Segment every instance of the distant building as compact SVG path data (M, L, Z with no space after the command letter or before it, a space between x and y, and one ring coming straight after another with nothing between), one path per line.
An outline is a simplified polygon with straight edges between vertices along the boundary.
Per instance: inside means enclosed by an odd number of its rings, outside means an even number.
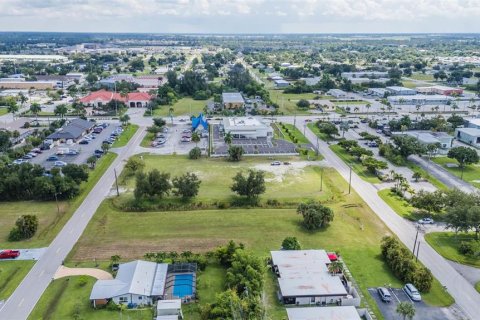
M143 92L134 92L128 93L125 98L119 93L103 90L99 90L88 95L80 99L81 103L88 106L99 107L103 105L108 103L113 100L124 102L127 106L132 108L139 107L149 107L152 96L150 94Z
M384 95L388 95L389 91L387 89L383 88L369 88L367 92L371 95L374 96L382 98L386 96Z
M222 124L224 133L230 133L234 139L248 139L269 138L273 138L273 128L266 124L261 121L260 118L250 117L231 117L227 118L224 118Z
M419 131L407 131L405 132L393 132L391 136L399 136L404 135L412 137L416 139L421 145L437 144L437 143L441 146L437 149L437 153L442 154L447 154L452 146L454 137L444 132Z
M408 88L400 86L390 86L385 88L387 89L387 90L390 94L395 95L415 95L417 92L415 90Z
M57 55L30 55L18 54L20 55L12 54L8 54L6 55L0 55L0 61L26 62L32 61L39 62L64 62L68 61L68 57L67 56Z
M25 81L25 79L15 78L2 78L0 81L0 89L35 89L39 90L56 89L57 81Z
M284 88L289 86L291 84L287 81L282 79L278 80L274 80L275 86L278 88Z
M398 105L446 105L450 101L454 99L450 96L440 95L398 95L396 96L388 96L387 99L391 104Z
M176 299L174 300L158 300L157 302L155 320L175 320L184 319L181 307L181 299Z
M416 90L418 93L430 95L431 94L443 95L447 96L456 95L462 95L463 93L463 89L461 88L456 88L444 86L440 86L436 85L437 86L421 87L417 87Z
M347 93L345 91L338 89L331 89L326 92L328 96L329 95L330 95L338 99L339 98L345 98L347 97Z
M361 318L355 307L351 306L335 306L331 307L309 307L287 308L288 320L361 320Z
M58 129L47 137L48 140L59 141L64 141L71 140L75 142L91 131L95 125L95 122L85 120L78 118L79 119L74 119L66 124L66 125Z
M245 101L241 93L237 92L232 92L234 93L222 93L222 102L225 109L234 109L243 108L245 104Z
M477 148L480 148L480 129L476 128L457 128L455 131L455 138L460 141L467 144L471 145Z
M313 86L317 84L318 84L318 82L322 79L319 77L311 77L307 78L300 78L300 80L305 81L305 84L309 86Z
M35 76L37 80L37 81L46 82L54 82L56 88L67 88L72 85L75 84L74 79L70 78L65 75L66 76L58 75L37 75Z
M480 118L469 118L471 119L466 119L467 123L467 127L471 128L475 128L480 129Z

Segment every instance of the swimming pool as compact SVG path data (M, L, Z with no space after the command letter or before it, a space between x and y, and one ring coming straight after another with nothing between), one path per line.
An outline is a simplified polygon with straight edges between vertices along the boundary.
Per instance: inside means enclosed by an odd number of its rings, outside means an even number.
M175 276L174 280L173 295L177 297L182 298L186 296L192 296L193 294L193 288L195 284L194 281L194 275L192 274L179 274Z

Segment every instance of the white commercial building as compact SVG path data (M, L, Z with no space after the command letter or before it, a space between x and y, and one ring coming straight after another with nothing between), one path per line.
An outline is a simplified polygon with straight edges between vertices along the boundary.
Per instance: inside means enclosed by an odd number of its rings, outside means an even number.
M230 133L233 138L242 139L273 138L273 128L270 126L262 122L259 118L249 117L231 117L229 118L223 118L223 129L225 133Z
M68 61L68 57L60 55L21 55L10 54L8 55L0 55L0 61L26 62L30 61L43 62L64 62Z
M360 316L355 307L351 306L336 306L332 307L314 307L292 308L287 308L287 314L289 320L361 320Z
M279 291L279 295L284 304L307 305L349 305L358 306L361 302L357 295L344 278L342 274L331 274L328 269L328 266L331 262L327 254L324 250L284 250L282 251L271 251L272 261L272 270L278 275Z
M402 96L409 95L414 95L417 93L416 90L415 90L409 88L398 86L390 86L385 88L393 95L404 95Z
M474 128L457 128L455 131L455 135L456 139L462 142L473 146L477 148L480 148L480 129Z
M330 95L336 98L344 98L348 95L347 94L345 91L338 89L331 89L327 91L327 95Z
M441 95L397 95L393 96L388 96L387 99L391 104L398 105L444 105L453 100L453 98L449 96Z

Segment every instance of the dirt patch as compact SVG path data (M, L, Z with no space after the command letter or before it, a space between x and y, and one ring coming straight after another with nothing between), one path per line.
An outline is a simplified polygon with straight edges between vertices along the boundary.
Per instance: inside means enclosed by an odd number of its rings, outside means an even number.
M69 268L64 266L60 266L56 272L54 276L54 280L55 279L71 276L79 276L84 275L93 277L100 280L108 280L113 279L112 275L109 273L105 271L99 269L91 268Z
M268 182L278 182L280 183L284 181L288 175L299 175L303 172L305 167L312 166L320 166L320 165L324 166L326 162L320 161L298 161L294 162L291 162L290 165L286 165L282 164L278 166L273 166L270 164L258 164L254 166L254 169L259 170L265 171L265 172L273 174L273 178L266 178L265 180Z

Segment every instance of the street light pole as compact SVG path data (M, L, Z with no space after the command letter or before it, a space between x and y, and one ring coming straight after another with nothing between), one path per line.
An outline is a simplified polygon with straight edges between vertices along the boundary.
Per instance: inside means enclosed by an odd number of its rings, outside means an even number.
M350 171L349 172L349 185L348 194L352 193L351 192L351 184L352 172L352 168L353 167L349 166Z
M324 168L321 168L320 187L320 191L323 191L323 176Z
M117 198L119 195L119 191L118 182L116 168L114 168L115 182L116 186Z
M58 200L57 196L57 192L54 193L57 209L57 214L58 214L60 213Z
M418 244L416 258L416 262L418 262L418 258L420 246L421 242L419 240Z
M414 242L414 246L412 252L412 259L415 255L415 251L418 237L419 230L419 226L418 224L416 229L417 229L415 240Z

